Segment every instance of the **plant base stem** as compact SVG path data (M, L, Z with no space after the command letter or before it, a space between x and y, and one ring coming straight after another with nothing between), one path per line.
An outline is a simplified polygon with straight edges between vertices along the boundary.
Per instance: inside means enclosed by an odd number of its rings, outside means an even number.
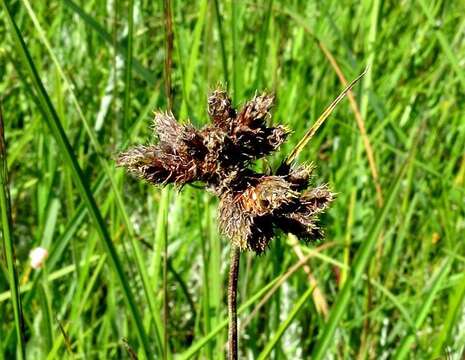
M238 360L238 345L237 322L237 289L239 269L240 257L240 249L233 245L231 245L230 266L229 274L228 295L228 312L229 320L228 343L228 360Z

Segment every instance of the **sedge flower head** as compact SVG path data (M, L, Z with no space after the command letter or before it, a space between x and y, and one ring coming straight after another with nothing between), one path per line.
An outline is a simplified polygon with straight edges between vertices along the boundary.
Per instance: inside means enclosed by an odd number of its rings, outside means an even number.
M208 114L212 122L199 130L189 123L179 124L171 113L156 112L154 120L154 130L158 140L155 144L146 146L137 146L120 154L116 163L138 177L154 185L164 185L172 183L179 187L194 182L199 182L219 197L218 221L220 230L232 243L241 249L262 253L268 247L277 230L294 234L304 242L321 238L323 234L318 224L318 215L324 211L333 199L333 194L326 185L311 188L310 183L313 166L288 166L284 164L273 174L259 173L250 169L252 163L273 153L287 138L289 131L285 126L268 126L274 101L274 96L267 94L258 95L249 101L238 111L232 107L231 98L221 89L213 92L208 99Z

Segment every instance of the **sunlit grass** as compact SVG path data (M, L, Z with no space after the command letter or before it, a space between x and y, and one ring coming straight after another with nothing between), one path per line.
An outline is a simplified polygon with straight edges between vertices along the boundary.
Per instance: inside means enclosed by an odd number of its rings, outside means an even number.
M457 1L443 3L431 0L390 4L376 0L357 2L228 2L199 0L172 3L174 41L172 74L174 115L197 125L206 123L206 95L220 82L231 91L236 106L259 90L273 90L277 98L273 119L294 131L274 159L257 164L260 169L275 168L289 153L328 104L345 86L337 69L350 81L370 65L362 85L353 89L355 104L344 100L299 155L299 161L317 163L316 183L329 183L338 196L324 218L327 247L311 253L305 244L294 245L283 235L264 256L242 256L239 285L239 319L245 323L239 344L241 354L250 358L297 359L318 358L433 358L449 354L459 359L465 343L464 297L465 157L463 37L465 5ZM19 352L17 310L20 302L9 293L13 258L19 277L25 323L26 349L30 357L123 358L131 351L158 359L163 351L163 333L168 332L168 357L223 358L227 339L226 285L229 244L217 234L216 199L188 186L181 192L154 188L136 181L114 166L115 155L131 143L143 143L150 135L152 110L168 108L164 79L165 31L163 1L2 1L0 21L0 94L4 116L11 201L11 222L2 221L2 241L13 241L14 250L5 246L0 264L0 360ZM43 270L30 270L28 251L39 245L47 247L50 255ZM163 326L163 252L166 241L168 246L167 272L168 328ZM314 306L322 296L329 306L328 318ZM310 256L305 269L302 263L287 275L303 256ZM308 278L310 273L318 287L317 298ZM358 110L367 136L361 132ZM133 25L128 19L133 5ZM379 188L373 176L378 172Z

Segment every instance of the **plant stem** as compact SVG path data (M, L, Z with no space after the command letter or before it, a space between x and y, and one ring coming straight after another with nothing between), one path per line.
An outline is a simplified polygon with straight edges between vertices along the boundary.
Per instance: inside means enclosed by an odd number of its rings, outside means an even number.
M237 360L238 356L237 313L237 289L239 269L240 257L240 250L237 246L231 245L230 266L229 276L228 295L228 311L229 321L228 344L228 360Z

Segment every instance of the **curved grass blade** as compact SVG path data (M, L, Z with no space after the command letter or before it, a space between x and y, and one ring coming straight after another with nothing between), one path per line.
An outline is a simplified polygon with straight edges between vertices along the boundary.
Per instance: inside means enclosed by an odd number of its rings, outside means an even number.
M12 296L11 297L18 344L17 348L19 359L26 359L26 353L23 316L17 271L15 265L14 247L12 233L11 231L12 227L11 208L8 184L8 175L6 153L6 145L4 139L4 125L1 104L0 107L0 210L2 229L2 234L4 253L7 265L7 275Z
M39 103L43 111L46 115L44 119L53 135L58 145L61 150L66 164L70 169L75 183L82 197L85 202L100 238L108 255L111 265L120 283L124 296L126 302L130 310L142 348L148 358L150 351L150 347L135 300L130 288L128 279L125 274L120 260L115 247L111 239L102 216L98 208L92 193L75 156L72 148L62 126L59 118L42 82L19 29L16 24L9 9L4 0L2 0L2 6L7 16L7 22L16 48L30 76L38 96Z
M151 316L154 322L159 325L155 326L156 332L155 336L158 347L162 349L161 337L162 338L161 320L158 315L155 296L155 292L151 286L147 270L147 267L137 241L133 227L126 210L122 196L117 184L117 180L109 165L104 157L99 156L98 160L109 181L115 197L117 208L122 218L128 233L131 246L135 256L137 269L142 281L145 297L149 307ZM63 81L70 96L71 101L75 107L78 115L84 126L93 147L98 154L102 154L103 150L94 129L86 118L77 98L70 81L66 75L57 58L28 0L23 0L23 3L37 30L40 38L44 44ZM129 116L129 103L126 103L130 94L130 85L126 84L124 111L125 116ZM131 78L130 74L126 73L126 81L130 82ZM125 125L129 125L129 118L125 118ZM128 54L127 62L132 57Z

